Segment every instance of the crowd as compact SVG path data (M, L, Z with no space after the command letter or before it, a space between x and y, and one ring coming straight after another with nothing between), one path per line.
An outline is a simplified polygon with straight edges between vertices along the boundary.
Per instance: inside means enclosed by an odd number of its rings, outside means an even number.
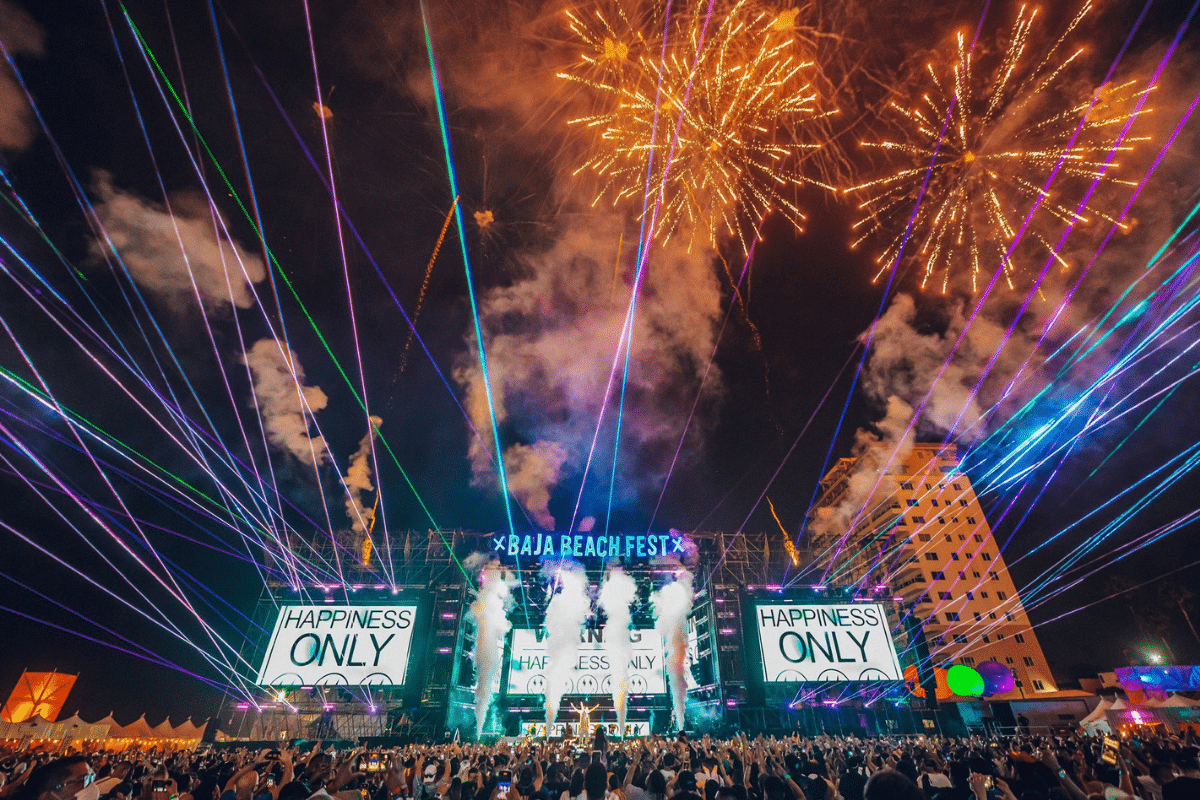
M261 750L204 748L175 752L99 752L65 756L21 750L0 753L0 799L5 800L442 800L947 800L1200 800L1200 750L1191 736L1151 735L1123 740L1119 749L1101 739L1080 736L940 737L738 737L729 740L650 737L609 743L599 729L591 742L413 745L389 749L336 751L316 746Z

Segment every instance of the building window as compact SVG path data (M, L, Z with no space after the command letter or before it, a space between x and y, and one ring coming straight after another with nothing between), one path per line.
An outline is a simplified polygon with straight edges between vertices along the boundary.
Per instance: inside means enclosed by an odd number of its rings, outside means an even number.
M980 572L976 571L972 572L974 578L979 579L981 576Z
M968 516L967 519L968 524L972 525L977 524L975 518L973 517Z
M989 619L995 620L997 617L996 612L989 612Z
M982 621L982 617L980 612L974 612L974 617L976 621Z
M1006 593L1002 591L998 591L997 594L997 598L1000 600L1005 600L1006 598Z
M1023 683L1020 679L1016 679L1014 682L1016 688L1021 688L1023 687Z
M914 523L922 524L926 521L923 516L913 516L912 518Z
M905 490L911 491L913 488L913 484L906 482L901 482L901 488Z
M1014 664L1014 659L1011 657L1006 657L1006 660L1005 658L1006 663L1010 665Z
M936 552L926 552L925 555L926 560L933 561L938 561L939 558Z
M1005 634L1001 633L997 633L997 641L1001 641L1005 639Z
M960 570L959 575L959 579L962 580L966 580L966 573Z
M944 517L939 516L938 519L939 524L945 525L946 521Z
M1023 634L1019 633L1014 635L1015 641L1019 643L1025 643L1025 638Z
M939 502L935 499L931 499L931 506L933 507L937 507Z
M918 499L907 499L906 503L908 507L916 507L920 504Z
M967 644L967 636L960 634L955 634L954 639L955 643L960 644Z
M1038 680L1033 680L1032 683L1035 690L1040 691L1044 691L1045 687L1042 681Z
M983 541L983 536L977 533L973 535L974 542L975 541L982 544Z
M992 557L989 553L985 552L984 551L981 555L981 556L984 561L990 561Z
M955 524L959 523L959 518L957 517L952 517L951 522ZM965 540L965 535L960 535L960 540L966 541Z
M961 485L957 483L953 483L952 486L953 490L961 491Z
M990 639L988 635L987 636L986 634L981 637L983 642L986 643L990 643Z
M964 499L960 499L959 503L961 507L967 507L970 505L969 504L968 500Z
M932 538L930 534L925 533L921 533L917 535L920 542L930 542Z
M956 561L959 560L959 554L956 552L952 552L951 555L951 559Z
M945 537L945 541L948 543L953 543L953 539L951 535L946 533Z
M987 592L986 591L982 591L981 593L980 591L980 597L984 599L988 598L989 596Z
M1014 621L1014 615L1010 612L1005 612L1005 617L1007 621Z
M926 483L925 485L925 489L928 490L932 490L933 487L932 486L930 483Z
M1028 667L1034 667L1034 661L1032 657L1028 656L1024 656L1022 659L1025 666Z
M907 526L907 523L904 517L900 517L895 525L900 526Z
M945 580L944 571L934 571L931 575L931 580Z
M946 612L947 622L955 622L959 621L959 612Z
M967 591L966 594L967 594L967 598L968 600L972 600L974 599L974 595L973 591Z
M893 509L900 509L901 505L897 502L893 502L891 505L892 510Z
M938 593L939 595L939 599L943 601L947 601L952 600L952 593L943 591Z
M995 581L999 581L999 576L997 572L993 571L989 571L989 576L991 580Z

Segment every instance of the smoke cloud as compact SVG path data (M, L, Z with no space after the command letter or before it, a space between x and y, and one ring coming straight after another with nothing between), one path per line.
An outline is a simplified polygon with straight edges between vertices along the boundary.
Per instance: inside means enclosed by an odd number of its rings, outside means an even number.
M250 308L254 301L250 285L266 278L263 261L217 231L220 225L204 198L195 192L180 192L170 196L170 209L116 188L109 173L97 171L92 188L98 200L94 205L96 217L106 238L94 241L91 247L93 255L102 258L115 251L136 283L178 312L190 307L197 293L205 313L231 307Z
M476 670L475 705L476 741L480 739L494 696L495 686L500 673L503 656L504 641L511 627L508 617L508 611L512 604L511 587L512 579L496 560L492 560L482 566L479 576L479 592L469 608L470 616L476 627L476 637L473 658ZM465 565L468 570L480 569L479 561L487 556L480 556L476 558L468 559Z
M556 442L540 440L531 445L515 444L505 450L504 459L507 479L510 493L532 516L536 525L550 531L555 528L555 518L549 513L550 490L559 480L561 469L568 457L566 449Z
M548 726L555 722L562 697L569 687L571 673L575 664L585 622L591 612L591 602L588 596L588 585L586 573L581 566L572 562L560 562L543 566L543 574L558 587L546 609L544 624L546 635L546 669L545 700Z
M304 385L304 371L293 351L285 345L270 337L257 341L247 354L244 361L249 367L253 375L255 400L269 441L307 466L312 466L326 463L330 457L324 437L310 435L308 419L327 405L328 398L319 387Z
M358 533L366 533L371 527L375 510L366 508L362 502L362 492L375 491L371 478L371 463L372 443L377 434L378 427L382 425L382 418L370 416L371 429L361 441L358 449L351 458L344 480L347 492L346 511L351 521L352 530Z
M555 523L546 506L563 475L581 470L590 451L630 298L635 244L626 240L618 256L623 221L615 215L600 214L566 228L547 252L525 256L530 276L511 285L491 289L481 300L481 317L498 420L522 442L507 447L504 458L513 493L540 526L551 528ZM674 241L653 248L639 297L630 362L616 496L624 504L661 485L714 343L714 323L720 311L721 291L709 256L688 253L682 244ZM454 377L466 390L466 407L485 442L472 441L470 453L474 485L494 488L497 484L484 386L472 348L459 362ZM708 374L705 399L685 446L684 458L702 445L712 402L720 393L721 381L715 369ZM612 453L612 435L607 425L595 452ZM608 402L608 422L614 419L620 374ZM606 471L591 472L588 479L607 482ZM614 273L614 261L627 267Z
M675 580L655 590L650 597L656 620L656 629L664 641L666 649L665 658L672 699L675 725L678 730L684 730L686 722L686 678L685 674L687 645L685 624L691 611L693 599L693 576L687 569L680 569L676 574Z
M613 699L618 721L618 731L624 732L626 722L628 687L628 669L632 654L632 645L629 632L632 622L630 607L637 595L636 581L617 565L611 565L607 573L598 596L598 604L607 617L604 640L610 656Z
M32 142L37 130L36 120L25 95L7 61L0 61L0 150L11 151L24 151ZM38 57L44 55L44 32L36 22L22 9L5 0L0 0L0 40L11 57L26 55Z

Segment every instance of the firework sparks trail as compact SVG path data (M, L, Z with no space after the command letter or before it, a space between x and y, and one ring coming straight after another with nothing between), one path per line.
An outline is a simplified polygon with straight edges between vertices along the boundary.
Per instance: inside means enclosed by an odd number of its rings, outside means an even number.
M812 53L810 29L797 25L798 8L774 16L742 0L720 10L713 31L704 35L708 14L681 14L658 34L641 32L656 29L621 11L611 17L568 13L571 27L585 49L577 64L558 76L583 85L597 97L597 110L570 122L592 133L595 150L573 174L591 173L601 185L593 204L634 202L642 207L642 221L661 190L662 210L653 221L649 236L665 240L682 230L714 247L724 237L736 238L747 253L758 228L769 213L778 210L800 229L806 216L786 195L803 186L833 187L801 170L805 156L823 146L817 135L808 136L808 125L838 112L825 107L816 86L816 65L804 55ZM659 110L676 118L678 133L674 140L655 135Z
M1096 217L1116 222L1095 207L1079 206L1042 185L1058 164L1064 180L1075 178L1128 183L1112 174L1117 164L1106 164L1109 154L1134 150L1141 137L1118 138L1121 126L1146 110L1129 110L1146 93L1133 81L1103 84L1082 98L1071 94L1067 79L1084 63L1084 47L1067 50L1067 41L1093 7L1087 2L1043 54L1035 46L1036 10L1022 6L996 60L967 46L965 33L957 34L952 61L946 66L927 65L919 98L906 104L893 102L890 106L901 134L897 139L861 143L865 147L883 152L894 164L892 172L845 190L861 197L858 207L864 216L853 226L857 235L852 248L868 240L883 240L876 278L900 265L896 218L906 214L918 197L925 164L938 147L927 199L914 227L919 246L913 256L920 263L922 289L935 280L945 294L955 273L969 271L973 293L983 271L999 265L1010 288L1015 284L1011 247L1019 238L1017 223L1037 204L1061 223L1087 222ZM1032 241L1046 249L1065 271L1070 266L1040 234L1035 232ZM937 122L951 113L953 123L941 134Z

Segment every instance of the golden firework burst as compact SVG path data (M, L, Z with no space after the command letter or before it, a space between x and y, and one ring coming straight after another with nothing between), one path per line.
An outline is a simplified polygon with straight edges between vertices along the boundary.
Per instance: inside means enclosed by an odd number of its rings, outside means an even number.
M1134 81L1104 85L1080 96L1078 72L1084 62L1085 48L1066 45L1092 6L1086 3L1058 38L1038 54L1031 43L1038 11L1022 6L990 69L977 62L989 61L969 48L967 33L958 32L951 59L944 65L927 64L919 96L907 103L894 102L889 105L901 134L898 140L863 142L863 146L885 152L892 171L845 191L861 195L854 247L870 239L882 242L877 277L896 267L901 251L920 264L922 289L938 278L944 293L954 273L969 269L973 292L984 270L1001 269L1011 288L1015 269L1010 252L1026 217L1040 199L1038 210L1065 223L1110 217L1082 201L1091 182L1123 183L1111 154L1130 151L1146 137L1120 137L1127 121L1150 110L1134 108L1144 93ZM1024 237L1068 267L1039 229L1030 225ZM1050 192L1042 188L1057 168L1057 176ZM910 242L903 246L911 219Z
M647 16L622 12L613 17L569 12L573 32L586 49L576 65L559 77L585 85L596 97L596 111L571 121L592 134L595 146L575 174L591 173L600 180L595 202L631 203L652 227L651 234L664 239L683 229L715 246L725 235L739 240L745 251L766 215L776 209L801 228L805 217L793 199L794 189L807 184L833 188L801 171L804 155L822 145L805 139L805 124L837 112L824 107L813 80L815 65L806 56L806 29L797 24L798 8L771 13L744 0L723 6L709 15L705 3L655 27L641 26Z

